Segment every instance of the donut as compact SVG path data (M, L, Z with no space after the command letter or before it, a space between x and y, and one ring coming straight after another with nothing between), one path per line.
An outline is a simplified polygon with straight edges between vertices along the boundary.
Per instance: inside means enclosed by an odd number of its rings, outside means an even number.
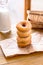
M18 35L17 40L20 44L21 41L21 43L25 43L29 42L29 41L31 38L31 36L24 38L20 38Z
M29 31L31 28L31 23L28 21L20 21L22 22L18 23L16 27L19 31L24 32Z
M21 42L17 42L19 47L25 47L31 44L31 40L29 40L29 41L25 43Z
M23 32L17 31L18 36L22 38L23 38L27 37L31 35L31 30L27 31L29 32Z

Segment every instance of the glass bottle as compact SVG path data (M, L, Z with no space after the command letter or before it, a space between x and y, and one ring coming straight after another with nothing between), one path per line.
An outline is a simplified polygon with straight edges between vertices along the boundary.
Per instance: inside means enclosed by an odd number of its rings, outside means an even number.
M0 0L0 32L5 33L9 32L10 30L11 32L11 24L9 12L7 4L8 4L8 0Z

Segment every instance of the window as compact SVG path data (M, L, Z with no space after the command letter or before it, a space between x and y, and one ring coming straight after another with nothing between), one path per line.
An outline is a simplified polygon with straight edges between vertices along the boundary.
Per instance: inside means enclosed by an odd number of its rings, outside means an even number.
M31 0L31 10L43 11L43 0Z

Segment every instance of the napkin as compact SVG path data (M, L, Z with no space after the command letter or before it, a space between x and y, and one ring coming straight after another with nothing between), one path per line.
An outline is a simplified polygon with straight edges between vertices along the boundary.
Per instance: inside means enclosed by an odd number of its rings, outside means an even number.
M6 56L4 57L9 57L17 55L28 54L39 51L43 51L43 34L42 34L38 32L36 32L32 33L31 37L32 36L31 40L31 44L24 48L19 48L17 44L16 36L12 38L3 40L4 41L0 41L0 45L4 55Z

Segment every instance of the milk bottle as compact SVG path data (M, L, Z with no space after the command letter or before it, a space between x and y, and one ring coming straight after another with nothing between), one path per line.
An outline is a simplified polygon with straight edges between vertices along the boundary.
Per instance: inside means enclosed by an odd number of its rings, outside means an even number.
M8 0L0 0L0 32L5 33L9 32L11 29L10 17L8 7L7 6Z

